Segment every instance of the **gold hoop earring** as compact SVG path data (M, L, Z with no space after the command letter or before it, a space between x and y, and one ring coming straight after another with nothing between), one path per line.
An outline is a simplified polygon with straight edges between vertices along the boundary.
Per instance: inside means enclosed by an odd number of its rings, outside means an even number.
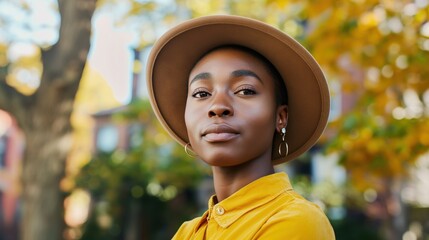
M192 152L192 150L190 151L188 146L190 146L190 143L187 143L185 146L184 150L187 155L191 157L197 157L198 155ZM192 153L189 153L190 152Z
M285 141L286 132L286 128L284 126L281 131L282 138L282 142L279 145L278 152L281 157L286 157L288 154L288 145ZM285 149L285 153L283 156L282 151L283 147Z

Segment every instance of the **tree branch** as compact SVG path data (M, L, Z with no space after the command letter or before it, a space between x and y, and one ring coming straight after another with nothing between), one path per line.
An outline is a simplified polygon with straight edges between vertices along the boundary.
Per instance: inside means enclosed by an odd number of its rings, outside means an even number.
M6 79L8 70L8 65L0 68L0 109L2 109L10 113L11 114L16 116L20 110L24 108L24 103L26 99L28 97L17 91L17 90L6 83Z
M90 46L91 28L91 21L96 5L96 0L59 0L59 10L61 17L61 22L58 42L51 48L42 52L42 57L43 71L39 87L31 97L37 112L49 112L51 119L45 121L46 125L52 123L56 117L62 117L68 119L73 109L73 103L83 72ZM38 114L35 111L31 114Z
M61 21L59 37L59 41L50 49L42 52L42 59L44 70L39 88L42 92L45 87L51 88L54 82L54 87L61 88L72 85L76 87L79 83L89 50L90 45L91 27L91 19L95 9L96 4L96 0L58 0Z

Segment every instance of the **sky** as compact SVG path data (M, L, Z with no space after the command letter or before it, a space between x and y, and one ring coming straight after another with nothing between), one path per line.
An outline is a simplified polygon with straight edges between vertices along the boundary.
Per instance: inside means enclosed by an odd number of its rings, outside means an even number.
M94 32L93 30L92 44L88 58L89 63L92 69L96 71L108 82L112 89L116 98L122 103L127 103L130 99L131 84L133 55L132 48L135 43L133 34L130 29L119 29L114 27L114 20L108 13L100 13L94 16L93 20Z
M93 24L92 43L88 58L89 65L92 69L100 74L108 83L111 87L117 100L124 104L128 103L131 97L131 84L133 56L132 47L136 45L137 35L129 28L123 27L121 28L115 27L115 20L125 10L117 7L108 11L96 11L93 17ZM0 28L0 42L5 42L9 44L8 55L9 61L13 62L20 57L32 55L38 51L38 46L50 46L58 40L58 27L60 23L60 18L56 8L56 0L39 0L35 1L27 0L0 0L0 22L8 22ZM39 77L33 76L29 73L24 75L22 81L29 86L37 87L40 81ZM22 10L22 3L26 3L31 11L27 12Z

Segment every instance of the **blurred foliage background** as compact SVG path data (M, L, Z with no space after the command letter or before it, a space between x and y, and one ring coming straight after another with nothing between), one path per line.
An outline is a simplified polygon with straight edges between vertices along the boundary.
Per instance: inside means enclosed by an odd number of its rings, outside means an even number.
M1 0L0 5L0 110L0 204L0 239L169 239L182 222L200 214L211 191L209 168L184 153L183 149L173 142L157 122L140 88L144 88L144 71L145 57L154 41L167 29L186 19L212 14L235 14L259 19L284 31L302 43L320 63L329 81L332 95L332 107L330 123L320 143L304 157L277 169L291 174L296 190L325 209L332 222L338 239L429 239L429 75L429 0L352 0L348 1L276 0L221 0L217 1L195 0L117 0L35 1ZM88 53L97 46L90 41L96 28L92 18L100 14L111 15L117 30L132 32L134 61L130 71L131 79L117 79L132 82L131 102L120 103L102 75L87 61ZM115 46L110 46L109 58L115 58ZM36 21L41 11L49 21ZM11 139L17 139L20 147L12 148Z

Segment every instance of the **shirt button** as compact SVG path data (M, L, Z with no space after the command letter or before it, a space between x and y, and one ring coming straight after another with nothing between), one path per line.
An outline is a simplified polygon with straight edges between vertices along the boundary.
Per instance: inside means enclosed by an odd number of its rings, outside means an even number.
M219 215L223 215L225 212L224 208L220 206L216 206L215 210L218 216Z

